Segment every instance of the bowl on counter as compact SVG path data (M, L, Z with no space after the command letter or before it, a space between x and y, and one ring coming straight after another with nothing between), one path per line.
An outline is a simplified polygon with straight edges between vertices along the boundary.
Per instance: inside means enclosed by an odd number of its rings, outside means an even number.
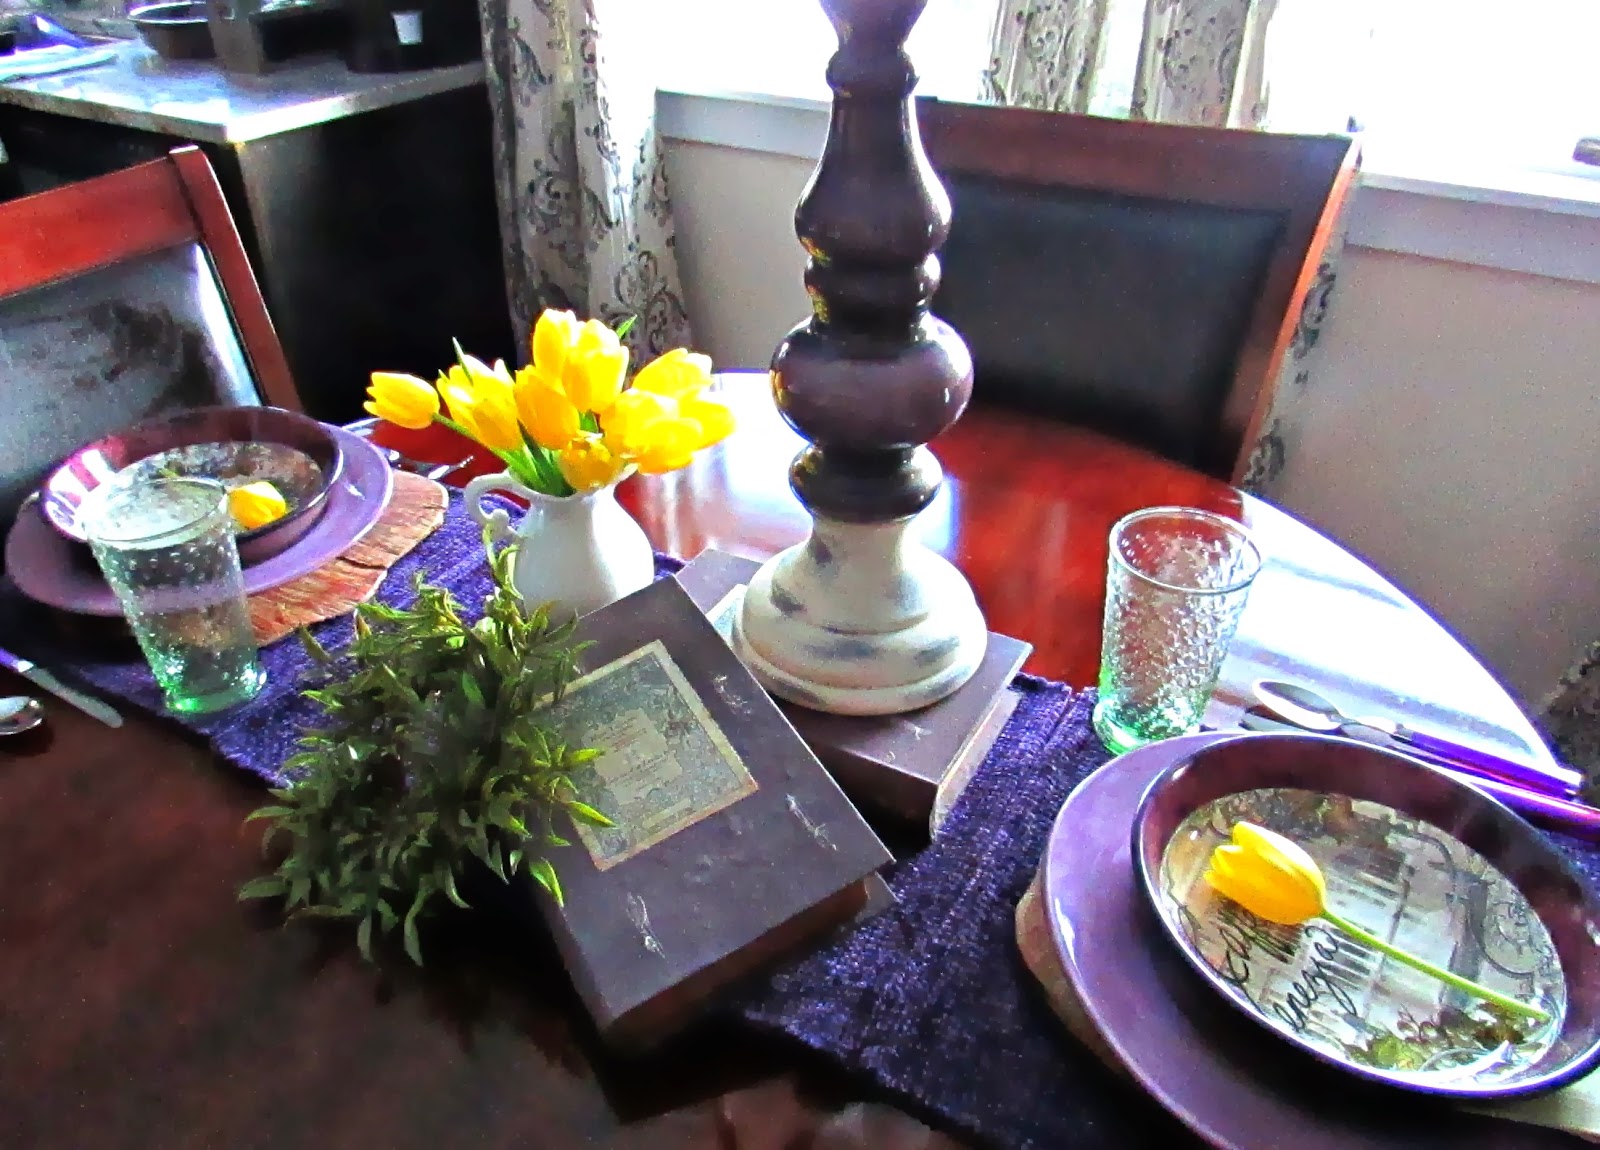
M180 0L140 6L130 10L128 17L148 46L163 58L185 60L214 58L216 53L207 17L207 5L201 0Z
M39 491L39 513L61 535L80 544L88 542L80 511L87 494L105 482L166 475L216 479L229 488L260 481L271 482L287 500L288 513L273 522L236 534L241 561L247 565L272 557L305 535L318 521L343 470L343 454L330 428L304 415L274 407L212 407L193 409L136 425L83 446L64 459L46 478Z

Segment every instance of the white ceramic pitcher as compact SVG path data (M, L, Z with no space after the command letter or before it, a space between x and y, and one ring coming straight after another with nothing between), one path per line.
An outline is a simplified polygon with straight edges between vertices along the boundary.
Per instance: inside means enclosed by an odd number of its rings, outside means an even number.
M654 576L653 548L641 527L616 501L615 484L571 496L552 496L531 490L505 471L474 478L463 490L467 509L476 521L490 529L498 541L519 544L513 564L513 582L529 611L550 602L553 621L560 622L595 611L649 584ZM514 527L505 508L484 509L481 498L493 489L513 493L529 501L530 507Z

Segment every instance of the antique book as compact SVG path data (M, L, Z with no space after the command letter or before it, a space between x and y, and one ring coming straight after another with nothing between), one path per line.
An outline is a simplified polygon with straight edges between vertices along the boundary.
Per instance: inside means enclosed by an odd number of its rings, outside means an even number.
M991 632L984 659L972 679L945 700L917 711L891 716L845 716L822 713L782 700L777 704L850 797L862 805L916 823L928 822L942 781L959 761L982 760L1003 725L985 722L1009 698L1014 709L1015 696L1006 689L1032 650L1030 644ZM675 576L726 638L744 589L759 563L724 552L706 549Z
M613 828L574 824L567 844L549 852L565 896L564 907L534 887L569 974L605 1041L624 1047L648 1046L688 1022L718 990L792 947L861 913L883 890L876 871L892 857L796 732L682 588L667 578L579 621L580 672L548 714L565 744L599 749L593 770L578 774L579 798L614 821Z

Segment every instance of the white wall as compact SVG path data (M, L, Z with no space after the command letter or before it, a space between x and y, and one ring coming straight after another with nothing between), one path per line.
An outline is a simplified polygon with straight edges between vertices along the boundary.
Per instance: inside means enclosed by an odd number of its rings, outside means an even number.
M1526 700L1540 699L1581 647L1600 629L1600 286L1353 247L1345 260L1317 380L1303 398L1304 435L1274 497L1282 505L1355 550L1429 606ZM686 293L699 340L723 367L764 367L778 338L807 313L791 213L814 163L794 156L673 139L667 149Z

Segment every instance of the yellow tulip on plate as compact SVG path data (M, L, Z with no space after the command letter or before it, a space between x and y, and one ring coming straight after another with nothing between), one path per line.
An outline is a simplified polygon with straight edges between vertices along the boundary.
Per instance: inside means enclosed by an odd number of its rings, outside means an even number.
M283 518L288 512L287 501L275 485L267 481L257 481L229 490L227 495L230 514L237 524L245 530L252 530Z
M1229 841L1214 848L1203 878L1210 887L1261 919L1295 927L1317 917L1372 948L1446 984L1518 1015L1545 1022L1550 1016L1545 1010L1516 1000L1403 951L1328 908L1326 882L1318 864L1302 847L1280 834L1249 822L1235 823Z

